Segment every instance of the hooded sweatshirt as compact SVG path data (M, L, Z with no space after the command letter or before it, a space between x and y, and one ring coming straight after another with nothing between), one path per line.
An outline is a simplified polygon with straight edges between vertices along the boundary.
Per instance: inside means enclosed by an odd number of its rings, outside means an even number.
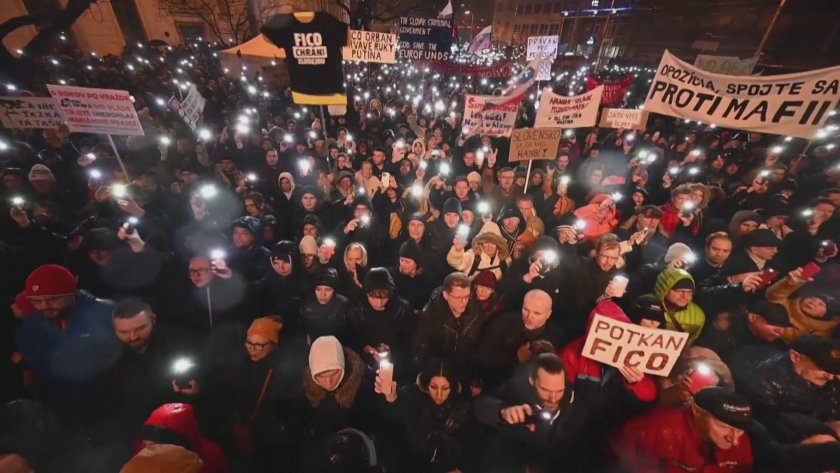
M692 301L685 308L673 309L670 303L665 302L666 295L677 282L686 279L694 281L690 274L685 270L677 268L665 269L657 278L654 289L654 296L666 309L666 329L689 333L689 340L687 346L693 344L700 334L703 328L705 321L705 315L702 309Z
M788 313L792 327L785 328L782 337L787 344L791 344L795 340L803 335L814 334L830 339L835 330L840 324L840 317L831 317L827 313L824 319L817 319L809 316L802 311L801 304L804 297L788 297L803 285L791 283L785 276L768 288L766 292L767 300L784 306Z
M606 194L598 194L592 198L589 204L574 211L574 215L578 218L583 220L587 223L584 232L584 239L594 242L598 237L606 233L612 233L617 227L619 222L616 207L612 206L608 209L604 218L600 219L598 215L601 210L600 204L611 197Z
M464 273L473 278L483 271L488 270L495 274L497 280L501 280L504 273L511 263L507 242L501 233L499 226L492 222L486 222L471 243L471 249L465 251L462 247L459 251L454 245L450 248L446 261L456 270ZM482 243L494 243L498 249L492 256L485 253L481 247Z
M151 440L157 443L168 443L163 440L172 436L187 441L185 447L198 455L203 463L202 473L226 473L230 471L227 459L221 448L214 442L207 439L201 435L193 407L187 404L171 403L162 406L155 410L144 424L142 440ZM141 452L144 443L139 441L134 444L134 454Z

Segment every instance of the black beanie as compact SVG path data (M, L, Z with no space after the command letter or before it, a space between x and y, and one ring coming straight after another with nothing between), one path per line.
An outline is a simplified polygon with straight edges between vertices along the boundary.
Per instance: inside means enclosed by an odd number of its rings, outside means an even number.
M326 286L338 291L340 286L340 280L336 269L332 268L327 268L322 270L316 275L314 287L322 286Z
M363 284L363 288L366 293L369 293L373 291L383 289L387 290L393 295L396 291L396 287L392 277L386 268L379 267L371 269L366 276Z
M689 289L694 290L695 288L695 284L691 278L684 278L677 281L671 288L671 290Z
M282 240L275 244L271 251L271 257L292 263L294 261L294 257L297 253L298 249L294 242L287 240Z
M442 214L453 213L460 215L462 211L462 207L460 202L456 197L451 197L445 201L443 208Z
M373 213L373 207L371 199L365 194L361 194L354 197L353 204L351 210L355 210L356 206L362 205L368 208Z
M420 265L422 257L422 251L419 245L415 240L409 239L401 245L399 252L399 256L403 258L411 259L418 265Z
M426 224L426 219L422 213L418 212L413 212L410 216L407 222L409 222L415 220L419 221L425 224Z

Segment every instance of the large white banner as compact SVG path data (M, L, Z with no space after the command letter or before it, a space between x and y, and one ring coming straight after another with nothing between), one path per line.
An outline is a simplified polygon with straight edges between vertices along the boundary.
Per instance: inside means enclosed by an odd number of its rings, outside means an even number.
M667 377L686 344L689 334L668 330L647 328L633 324L620 322L596 313L582 351L582 356L615 367L631 366L647 374Z
M347 61L354 61L371 62L393 64L395 62L398 39L396 34L351 30L349 46L342 48L343 55L343 59Z
M43 128L54 128L63 123L63 118L54 98L32 97L0 97L0 121L7 128L22 128L26 129Z
M573 128L593 126L596 122L599 106L604 87L600 86L586 93L576 96L563 96L552 92L546 88L541 96L535 122L535 128L549 128L556 127Z
M47 85L51 94L61 109L70 132L94 133L135 136L144 136L143 131L130 96L127 91L55 85Z
M677 58L666 51L653 79L645 104L645 111L714 124L718 126L773 134L812 138L825 121L840 99L840 67L836 67L800 73L766 77L744 76L728 76L703 71Z
M464 114L462 121L462 128L466 128L470 130L475 130L476 134L495 136L510 136L515 124L518 108L518 104L507 105L491 111L480 113L488 101L504 101L504 97L487 96L467 95Z
M742 76L751 75L758 60L757 56L751 58L741 59L737 57L705 55L706 54L698 54L693 65L704 71L728 75Z
M551 66L558 53L559 39L557 34L552 36L536 36L528 38L526 54L527 54L526 60L530 61L535 58L540 51L542 51L542 56L545 60L541 62L536 80L540 81L551 79Z

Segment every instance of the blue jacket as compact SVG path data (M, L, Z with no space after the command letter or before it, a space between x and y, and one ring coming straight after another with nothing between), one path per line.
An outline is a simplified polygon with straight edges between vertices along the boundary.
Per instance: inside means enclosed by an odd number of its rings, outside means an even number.
M51 378L78 381L89 379L107 370L118 351L120 346L112 325L112 316L113 304L109 301L98 299L83 291L76 291L76 304L69 317L64 331L55 326L41 313L33 314L23 320L16 333L16 343L27 365L40 374Z

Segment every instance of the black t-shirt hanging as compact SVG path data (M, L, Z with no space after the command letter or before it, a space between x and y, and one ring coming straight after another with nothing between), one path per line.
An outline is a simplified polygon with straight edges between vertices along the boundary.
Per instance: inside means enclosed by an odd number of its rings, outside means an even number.
M265 38L286 52L286 61L289 72L294 102L298 104L329 105L346 104L342 63L342 48L348 44L348 26L327 13L315 12L310 22L302 21L293 14L282 14L274 15L261 30Z

